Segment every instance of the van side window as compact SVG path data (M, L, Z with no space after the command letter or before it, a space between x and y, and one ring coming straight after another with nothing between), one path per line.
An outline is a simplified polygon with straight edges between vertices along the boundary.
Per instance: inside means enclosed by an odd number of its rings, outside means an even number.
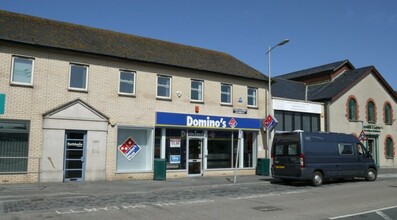
M364 155L364 151L361 145L357 143L357 151L358 155Z
M351 144L339 144L339 154L342 155L353 155L353 145Z

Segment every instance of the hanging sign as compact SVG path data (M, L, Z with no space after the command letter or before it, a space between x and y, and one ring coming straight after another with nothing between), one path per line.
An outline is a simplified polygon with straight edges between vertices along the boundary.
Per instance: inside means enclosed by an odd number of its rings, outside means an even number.
M272 131L277 124L279 122L276 119L269 114L267 118L266 118L264 122L264 126L268 131Z
M130 136L125 142L118 147L119 151L130 161L138 154L141 149L141 148Z

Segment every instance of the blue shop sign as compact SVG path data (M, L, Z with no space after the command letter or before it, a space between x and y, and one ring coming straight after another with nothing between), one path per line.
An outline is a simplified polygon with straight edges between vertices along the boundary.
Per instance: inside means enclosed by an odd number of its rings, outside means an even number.
M260 119L248 118L226 117L220 116L189 114L174 113L160 112L156 112L156 125L161 126L177 126L197 128L211 128L234 129L261 129Z

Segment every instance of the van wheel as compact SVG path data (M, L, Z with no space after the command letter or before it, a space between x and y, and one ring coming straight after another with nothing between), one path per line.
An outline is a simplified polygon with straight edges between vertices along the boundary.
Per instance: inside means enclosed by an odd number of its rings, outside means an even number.
M371 168L369 168L367 172L366 179L368 181L375 181L377 177L377 171L376 173L375 169Z
M312 178L312 182L313 186L321 186L323 182L323 176L321 172L317 171L315 173L314 171Z

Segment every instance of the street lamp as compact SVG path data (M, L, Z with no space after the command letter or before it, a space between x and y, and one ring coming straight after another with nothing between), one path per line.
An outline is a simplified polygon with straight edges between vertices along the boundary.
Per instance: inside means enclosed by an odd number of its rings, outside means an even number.
M266 54L268 55L268 93L269 93L267 101L267 114L270 115L270 105L272 100L271 99L272 95L271 94L271 51L277 47L281 46L289 42L289 39L285 39L273 47L268 46L270 47L269 48ZM268 146L267 154L267 158L270 149L270 145L271 133L268 129L267 134L267 148Z

